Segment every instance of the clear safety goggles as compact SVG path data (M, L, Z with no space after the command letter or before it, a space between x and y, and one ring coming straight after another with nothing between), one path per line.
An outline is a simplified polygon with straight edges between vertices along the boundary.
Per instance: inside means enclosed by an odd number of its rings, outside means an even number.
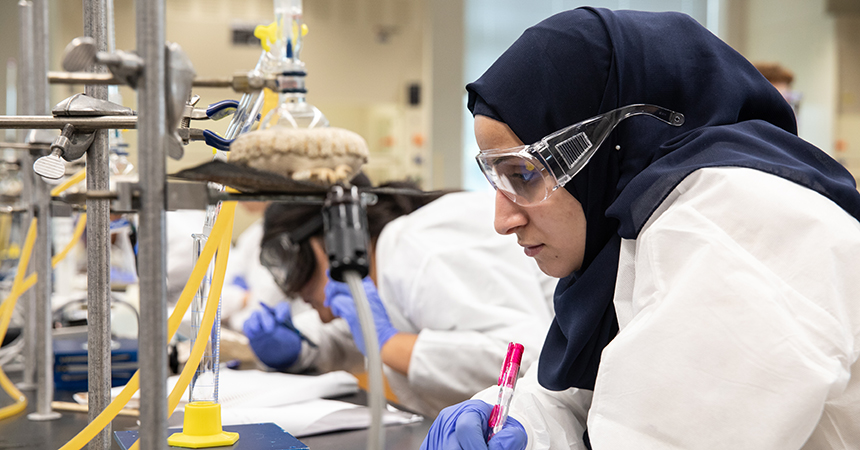
M323 225L323 219L320 213L291 233L282 233L262 243L260 255L260 263L269 270L278 286L286 293L292 294L301 289L305 280L300 279L302 271L298 270L300 248L300 244L316 233Z
M582 169L620 121L635 115L649 115L673 126L681 126L685 120L684 115L658 106L646 104L634 104L619 108L572 125L550 134L534 144L505 149L491 149L483 150L475 157L482 171L494 189L501 191L509 200L521 205L532 205L544 201L555 190L562 187Z

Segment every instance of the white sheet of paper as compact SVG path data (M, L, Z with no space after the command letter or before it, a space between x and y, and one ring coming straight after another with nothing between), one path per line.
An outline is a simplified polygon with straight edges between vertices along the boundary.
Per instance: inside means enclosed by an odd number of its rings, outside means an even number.
M342 430L366 428L370 426L370 410L366 407L350 403L322 398L352 394L358 391L357 379L347 372L339 371L314 376L289 374L254 370L230 370L222 368L219 372L219 402L222 406L222 425L231 425L272 422L297 437ZM389 406L383 417L384 425L404 424L422 420L421 416L401 411ZM178 407L168 420L170 426L182 426L183 410L188 398L187 388ZM127 407L139 408L139 392L134 395ZM178 375L167 379L168 394L178 381ZM78 403L86 404L86 393L78 393L73 396ZM123 387L111 389L112 397L116 397Z
M300 375L254 370L231 370L222 368L219 372L219 401L223 408L227 406L246 407L272 407L286 405L324 397L334 397L351 394L359 391L356 377L344 371L337 371L319 375ZM167 392L171 392L178 380L178 375L167 378ZM139 408L139 390L132 398L126 407ZM77 403L87 404L86 393L76 393L73 397ZM112 399L116 397L124 387L111 388ZM180 408L188 399L188 388L181 397Z

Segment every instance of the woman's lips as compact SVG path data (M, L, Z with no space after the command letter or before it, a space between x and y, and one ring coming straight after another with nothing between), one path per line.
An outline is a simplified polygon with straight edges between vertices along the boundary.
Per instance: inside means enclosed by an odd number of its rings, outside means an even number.
M544 247L543 243L538 245L532 246L525 246L524 249L525 254L529 257L533 257L537 255L542 249Z

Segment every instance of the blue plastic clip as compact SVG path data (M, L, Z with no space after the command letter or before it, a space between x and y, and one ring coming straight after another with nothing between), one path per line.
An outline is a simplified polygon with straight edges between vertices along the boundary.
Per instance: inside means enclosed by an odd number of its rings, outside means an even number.
M235 100L224 100L209 105L206 111L206 114L209 119L218 120L231 115L235 112L239 105L239 102Z
M204 139L205 143L210 146L222 151L229 151L229 148L233 141L233 139L228 139L224 138L209 130L203 130Z

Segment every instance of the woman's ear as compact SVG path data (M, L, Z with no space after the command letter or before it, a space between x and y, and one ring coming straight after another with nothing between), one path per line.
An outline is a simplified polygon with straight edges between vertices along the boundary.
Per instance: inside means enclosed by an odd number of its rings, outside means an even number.
M317 272L321 272L324 276L329 267L329 262L327 253L325 247L323 236L313 236L308 239L309 244L310 244L314 254L316 262Z

